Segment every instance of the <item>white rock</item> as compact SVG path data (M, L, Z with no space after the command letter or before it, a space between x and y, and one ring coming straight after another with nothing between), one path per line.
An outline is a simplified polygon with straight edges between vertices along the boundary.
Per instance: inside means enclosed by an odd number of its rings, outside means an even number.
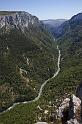
M6 15L1 15L0 18L0 28L6 27L5 28L6 30L9 29L16 27L18 29L22 29L20 30L24 32L24 29L29 27L29 24L33 24L32 25L36 23L40 23L40 22L37 17L33 16L30 14L26 12L22 11L20 12L9 13Z
M81 104L81 100L77 97L74 95L73 96L74 109L74 114L78 108Z
M9 50L9 47L7 45L7 50Z
M41 108L38 104L37 108L41 111L43 110Z
M71 102L73 102L73 103L71 107L73 107L74 118L75 116L75 115L78 109L81 104L81 100L73 94L71 98L72 98L72 101L70 102L70 98L67 98L62 102L60 107L59 108L58 115L61 119L63 117L63 113L64 109L69 108L70 108L70 107ZM66 123L69 124L79 124L79 123L76 119L72 119L72 118ZM69 112L71 112L71 109L69 109Z
M67 120L67 124L80 124L76 119L72 119L68 121Z
M48 110L46 110L45 109L44 114L48 114Z
M60 118L63 117L62 113L66 107L69 107L69 103L70 99L68 98L66 98L62 103L60 107L59 106L59 110L58 114Z
M26 63L27 61L27 65L29 65L29 59L27 57Z
M39 121L41 121L41 117L38 117Z
M36 122L38 123L34 123L37 124L49 124L46 122Z

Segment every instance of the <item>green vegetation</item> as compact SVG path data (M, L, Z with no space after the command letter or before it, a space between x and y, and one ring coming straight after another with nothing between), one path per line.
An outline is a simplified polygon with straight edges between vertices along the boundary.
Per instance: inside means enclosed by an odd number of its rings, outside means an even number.
M42 83L47 79L52 76L56 69L57 65L55 64L57 61L57 52L56 45L53 41L52 37L43 29L42 29L39 27L35 27L31 26L28 30L24 31L27 33L23 34L21 31L14 29L7 33L1 33L0 36L0 111L4 110L6 108L12 105L13 102L24 101L28 101L34 99L38 94L38 92ZM22 77L21 74L20 69L22 69Z
M13 124L16 122L17 124L22 123L34 124L35 122L39 121L39 120L41 116L41 121L46 121L50 123L52 119L53 121L54 119L55 123L59 124L61 122L59 122L55 119L55 115L53 118L52 114L56 115L55 111L60 104L62 99L66 97L67 94L75 93L76 89L76 87L80 82L82 79L82 75L81 77L82 71L81 56L80 58L80 62L79 59L75 59L75 55L73 56L72 54L72 58L68 59L68 58L71 54L69 53L68 57L66 52L65 52L66 54L63 54L64 48L63 50L61 45L61 52L62 56L61 61L61 70L58 76L54 79L49 82L48 83L44 88L42 96L39 101L38 101L34 103L24 105L20 105L16 106L13 110L2 115L0 117L1 122L3 122L3 124L7 123L10 124L12 123ZM45 110L48 110L48 114L45 114ZM42 110L39 110L38 105L40 106ZM76 64L79 63L78 65Z
M73 23L75 22L71 23L71 27L68 31L63 34L63 36L56 40L58 45L59 43L59 47L61 51L61 64L60 66L61 70L58 76L47 83L47 84L44 88L43 93L41 97L37 102L28 104L22 104L18 105L14 108L8 112L0 115L0 124L33 124L38 121L45 121L51 124L51 120L52 121L57 124L61 124L60 120L56 120L56 115L57 115L56 111L63 99L67 97L68 95L69 94L76 93L77 86L79 85L82 80L82 28L81 23ZM9 57L10 53L14 56L12 58L16 60L12 63L16 63L17 72L15 75L16 77L16 74L19 74L19 67L21 67L26 70L27 70L28 74L28 75L32 80L33 81L31 85L30 86L34 88L36 85L38 90L43 81L53 75L53 73L57 68L57 62L58 52L54 49L55 47L52 43L51 37L44 32L32 28L31 32L32 34L31 36L29 31L26 36L23 36L23 42L26 43L25 40L27 41L26 37L28 37L28 45L25 44L24 49L22 42L20 42L21 44L19 47L19 43L15 42L18 39L13 39L19 35L17 35L9 35L10 41L8 38L8 42L11 41L11 45L8 44L9 48L12 48L11 51L9 50L7 56L6 57ZM23 53L29 58L31 65L31 67L27 67L27 66L23 58L21 58L19 52L22 54ZM19 84L20 76L17 78L16 85ZM3 86L4 82L4 80L1 81L1 86ZM54 63L56 64L53 64L53 59L52 55L56 55L54 57ZM20 40L17 41L22 41L22 37L20 36L19 36ZM19 91L19 87L14 87L16 88L14 89L18 88L17 91ZM49 67L51 71L47 72ZM29 49L27 52L27 46L29 45L28 49ZM20 82L21 87L23 83ZM16 44L14 47L14 41ZM49 42L47 44L46 40L47 41ZM44 111L47 110L47 113ZM34 42L30 42L30 40L32 41ZM28 76L26 75L24 74L24 76ZM34 44L29 44L32 43ZM32 46L31 48L29 47ZM11 83L6 83L9 84ZM21 91L22 87L20 90ZM4 58L5 59L5 55Z

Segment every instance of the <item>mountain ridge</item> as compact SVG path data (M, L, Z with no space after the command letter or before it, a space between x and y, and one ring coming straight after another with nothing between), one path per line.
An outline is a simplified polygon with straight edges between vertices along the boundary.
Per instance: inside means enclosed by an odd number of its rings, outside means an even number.
M56 29L54 31L54 36L56 37L60 37L66 33L71 32L69 31L77 26L80 26L82 25L82 13L79 13L75 15L70 19L66 21L62 24ZM78 28L79 27L77 27L77 28Z
M39 89L42 83L47 79L52 76L56 69L57 68L55 64L57 60L57 55L55 55L55 53L58 54L57 50L56 49L56 45L54 41L52 36L44 29L44 27L37 17L33 16L30 14L26 12L18 12L13 15L4 16L0 16L0 111L2 111L10 106L15 102L17 102L29 101L33 99L37 96ZM7 12L6 12L7 14L9 13ZM1 96L5 95L4 96L4 97Z
M45 27L48 31L52 33L53 37L54 35L54 30L55 30L66 21L68 20L64 19L52 19L54 20L50 19L48 20L42 20L43 23Z
M22 31L26 30L24 29L27 28L31 25L37 25L35 26L40 25L40 21L39 20L36 16L32 16L32 15L26 12L22 11L12 11L14 12L10 11L12 12L0 12L0 27L2 30L3 26L6 30L10 28L17 28L22 30Z
M21 123L31 123L33 124L37 122L43 122L61 124L71 123L70 124L77 122L80 124L80 122L82 119L81 114L79 113L81 110L80 106L82 94L81 90L82 88L82 84L80 85L82 81L82 21L78 18L78 14L72 18L72 20L67 21L62 24L60 32L56 32L59 34L53 35L57 37L54 43L53 38L48 32L48 30L46 33L45 27L44 25L40 26L32 25L29 26L28 30L25 30L25 34L19 30L13 30L8 34L9 33L0 34L0 55L2 62L0 62L0 75L0 100L1 98L0 105L1 109L0 111L2 111L7 107L11 106L14 101L18 102L18 101L22 102L26 100L30 100L34 99L37 95L40 87L45 80L51 77L56 70L57 69L56 65L58 53L55 48L58 43L59 48L61 51L61 62L60 66L61 70L57 77L49 82L48 83L44 88L43 93L41 97L37 102L30 104L16 106L16 108L12 109L10 112L0 115L0 122L6 124L4 123L9 124L17 122L18 124ZM59 108L61 112L60 114L60 118L56 116ZM62 104L64 104L64 110L62 110ZM64 114L64 118L62 118L63 113ZM3 70L5 66L5 71L3 71ZM22 83L21 80L21 76L22 78ZM76 111L75 113L75 109L77 109ZM75 95L76 93L77 97ZM79 109L76 108L79 107Z

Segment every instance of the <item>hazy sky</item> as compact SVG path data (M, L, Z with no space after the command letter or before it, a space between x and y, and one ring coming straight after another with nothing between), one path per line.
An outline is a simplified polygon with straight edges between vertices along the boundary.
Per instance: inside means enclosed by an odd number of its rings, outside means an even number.
M21 10L26 11L32 14L37 16L40 19L60 19L67 18L67 19L72 17L73 15L78 13L81 12L82 12L82 0L0 0L0 10Z

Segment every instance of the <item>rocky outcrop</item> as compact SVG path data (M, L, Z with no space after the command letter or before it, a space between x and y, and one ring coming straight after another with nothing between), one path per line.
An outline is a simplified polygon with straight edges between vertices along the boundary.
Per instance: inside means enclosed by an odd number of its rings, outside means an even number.
M49 124L46 122L38 122L35 124Z
M32 16L32 15L26 12L22 11L19 11L15 12L8 12L7 14L1 15L0 16L0 29L4 27L7 31L8 30L12 28L22 29L20 30L24 31L24 29L29 27L31 25L38 25L40 22L36 16Z
M61 118L62 122L62 124L80 124L81 120L81 100L77 97L74 95L73 95L69 98L67 98L64 100L59 108L59 117Z

